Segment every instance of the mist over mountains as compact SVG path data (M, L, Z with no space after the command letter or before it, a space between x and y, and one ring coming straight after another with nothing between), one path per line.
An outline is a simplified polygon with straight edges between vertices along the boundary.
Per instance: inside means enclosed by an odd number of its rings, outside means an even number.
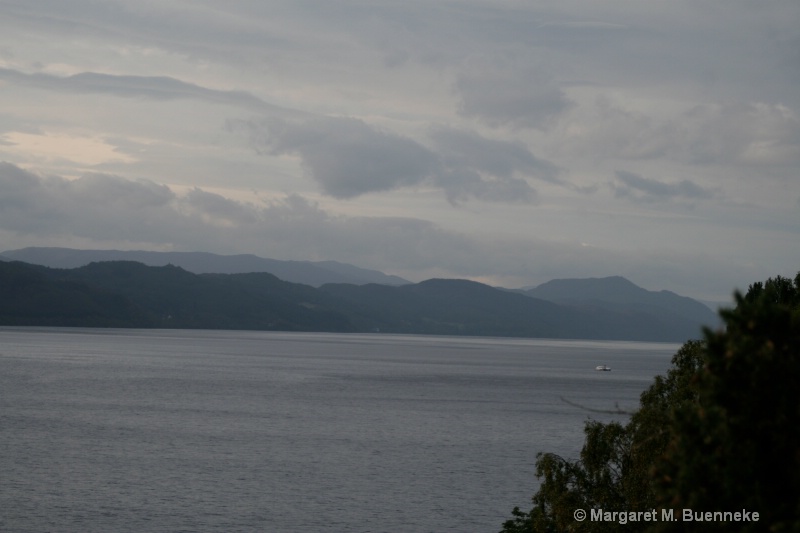
M138 252L82 251L62 249L28 249L0 254L0 325L200 328L299 331L357 332L564 338L678 342L699 337L703 326L717 327L717 316L700 302L665 291L647 291L620 277L574 280L555 280L526 291L510 291L467 280L433 279L418 283L393 284L363 281L376 278L397 282L400 278L337 263L325 270L326 263L274 262L284 268L295 264L303 275L312 273L318 285L290 282L264 270L234 273L206 272L214 268L231 270L264 267L273 261L251 256L217 256L213 254ZM150 266L138 261L97 261L75 268L59 268L16 261L21 255L60 266L73 261L107 257L116 253L146 258L152 262L170 262L174 258L205 272L198 274L178 265ZM327 282L340 276L360 282Z

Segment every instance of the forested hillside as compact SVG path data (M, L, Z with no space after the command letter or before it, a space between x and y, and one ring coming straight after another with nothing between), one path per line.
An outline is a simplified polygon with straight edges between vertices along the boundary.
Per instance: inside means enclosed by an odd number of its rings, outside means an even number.
M52 325L240 329L298 331L368 332L632 340L681 342L698 334L703 323L688 318L676 323L674 313L666 313L656 307L635 313L604 308L594 309L565 305L502 290L467 280L433 280L400 286L329 284L319 288L283 281L269 273L227 274L194 274L173 265L154 267L131 261L94 262L81 268L59 269L14 262L0 262L0 285L3 298L1 322L6 325Z

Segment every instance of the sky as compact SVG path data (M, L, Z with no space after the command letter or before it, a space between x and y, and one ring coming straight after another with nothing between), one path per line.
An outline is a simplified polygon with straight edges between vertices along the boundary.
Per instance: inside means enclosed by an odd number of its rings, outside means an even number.
M715 301L728 301L733 290L777 274L793 278L800 268L800 3L795 0L632 1L628 0L225 0L0 0L0 250L42 245L94 249L197 251L299 260L337 260L419 281L433 277L464 278L512 288L532 286L557 278L624 276L640 286Z

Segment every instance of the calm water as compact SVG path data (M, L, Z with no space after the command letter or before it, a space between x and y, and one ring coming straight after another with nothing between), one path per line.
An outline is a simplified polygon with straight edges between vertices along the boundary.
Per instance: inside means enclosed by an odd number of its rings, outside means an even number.
M574 458L583 442L582 427L588 416L608 420L611 416L590 413L561 399L594 408L634 408L653 376L666 370L677 345L662 344L409 336L197 331L0 328L0 532L266 531L271 532L497 532L516 504L526 509L537 484L534 474L535 453L548 450ZM597 364L609 364L613 372L594 372Z

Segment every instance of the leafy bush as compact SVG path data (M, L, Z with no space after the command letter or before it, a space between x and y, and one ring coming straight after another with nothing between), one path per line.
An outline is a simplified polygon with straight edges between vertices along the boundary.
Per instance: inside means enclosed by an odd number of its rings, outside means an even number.
M585 428L586 439L578 460L571 461L548 452L537 455L536 475L543 481L528 513L515 508L501 533L577 531L800 531L800 388L796 383L800 376L800 272L793 281L780 277L751 285L746 295L735 294L736 308L720 312L725 328L718 331L706 330L704 341L688 341L674 356L667 376L658 376L640 398L640 405L627 424L588 421ZM576 521L573 514L576 509L600 509L622 512L673 509L679 521L682 509L701 511L758 511L759 522L722 523L718 522L607 522Z

